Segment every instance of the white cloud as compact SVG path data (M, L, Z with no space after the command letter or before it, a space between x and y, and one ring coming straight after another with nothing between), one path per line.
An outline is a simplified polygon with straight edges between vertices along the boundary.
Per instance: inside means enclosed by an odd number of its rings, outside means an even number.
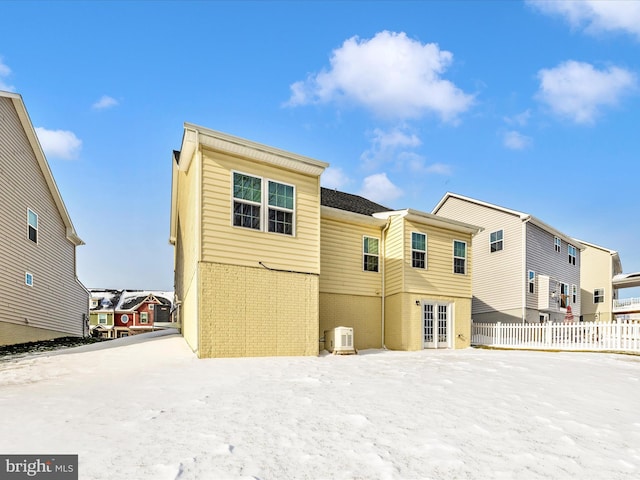
M380 173L368 176L363 180L363 184L359 194L364 197L373 201L384 205L387 202L392 202L403 195L403 191L389 180L386 173Z
M506 148L513 150L522 150L528 147L532 144L532 139L516 131L509 131L504 134L503 139L503 143Z
M371 148L367 150L361 155L361 159L365 167L370 169L375 168L382 163L394 160L398 157L398 150L417 147L421 145L421 141L418 136L413 133L403 131L403 127L397 127L388 131L380 129L375 129L371 136Z
M531 111L528 109L524 111L511 117L504 117L504 121L508 124L513 125L513 124L521 126L526 126L531 116Z
M15 91L15 87L5 82L4 77L10 76L12 72L10 68L5 64L4 64L2 59L0 56L0 90L13 92Z
M351 179L347 176L341 168L337 167L329 167L323 172L321 179L322 186L333 189L341 189L350 183L351 183Z
M448 176L452 175L453 171L452 166L442 163L435 163L427 165L424 158L419 155L414 154L409 156L404 160L408 168L412 173L421 174L432 174Z
M74 133L70 131L60 130L50 130L40 127L36 127L35 129L42 148L47 157L52 157L69 160L77 157L82 145L82 141L76 137Z
M288 104L294 106L315 103L327 103L344 101L362 106L380 116L392 118L417 118L429 112L436 113L445 121L454 121L459 114L471 107L473 96L465 93L448 80L440 77L452 63L453 56L450 52L442 50L434 43L424 44L408 38L406 34L384 31L376 34L373 39L361 39L355 36L345 41L341 47L334 50L330 62L330 70L311 75L305 80L291 84L291 95Z
M101 110L111 108L118 105L119 103L117 100L109 96L105 95L103 95L99 100L92 105L92 108L99 110Z
M576 61L567 61L551 69L543 69L538 72L540 83L539 91L537 97L551 108L553 112L561 116L569 118L577 123L588 124L593 123L603 107L617 105L621 97L635 89L637 84L635 75L630 71L614 66L599 71L590 64Z
M528 3L545 14L563 16L573 28L583 28L587 32L591 34L608 31L622 31L634 35L640 40L640 2L633 0L585 0L563 1L529 0Z

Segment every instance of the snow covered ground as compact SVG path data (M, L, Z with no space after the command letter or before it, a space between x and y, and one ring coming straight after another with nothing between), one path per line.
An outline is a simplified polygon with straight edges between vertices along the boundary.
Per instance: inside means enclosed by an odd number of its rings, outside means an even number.
M0 363L1 454L79 454L80 479L498 479L640 479L640 357L625 355L474 350L402 352L364 351L360 355L299 358L196 359L180 336L173 334L151 338L135 337L69 350L64 353L3 359Z

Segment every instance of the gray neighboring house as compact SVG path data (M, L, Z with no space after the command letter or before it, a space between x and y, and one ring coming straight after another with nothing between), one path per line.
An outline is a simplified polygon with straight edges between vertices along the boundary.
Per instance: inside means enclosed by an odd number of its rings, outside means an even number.
M573 316L574 321L580 320L581 310L581 253L585 248L582 244L531 215L453 193L446 193L431 213L440 216L478 225L485 229L474 238L473 246L472 315L474 323L518 323L561 322Z
M0 346L49 339L65 336L82 336L88 333L88 316L89 292L76 277L76 247L84 244L76 233L39 142L21 96L14 93L0 91L0 225L0 266Z

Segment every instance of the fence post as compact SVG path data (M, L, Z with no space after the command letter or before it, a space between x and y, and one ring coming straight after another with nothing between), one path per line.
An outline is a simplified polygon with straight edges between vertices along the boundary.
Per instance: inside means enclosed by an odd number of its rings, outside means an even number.
M545 345L549 346L551 342L552 336L552 334L551 321L547 321L546 327L545 330L545 336L544 341Z
M621 327L621 323L618 319L615 322L615 326L616 336L615 334L616 342L616 347L617 349L621 349L622 331Z
M497 322L496 327L496 333L495 337L496 343L497 345L501 345L502 341L502 333L501 322Z

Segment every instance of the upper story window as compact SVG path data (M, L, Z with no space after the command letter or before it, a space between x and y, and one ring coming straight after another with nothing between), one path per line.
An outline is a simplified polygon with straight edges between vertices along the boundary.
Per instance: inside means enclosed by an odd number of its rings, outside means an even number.
M98 324L107 324L107 314L105 313L99 313L98 316Z
M288 235L293 235L294 198L294 187L292 186L272 181L268 181L268 201L269 209L268 218L268 231Z
M148 312L141 312L140 315L140 324L147 324L149 320L149 316Z
M577 250L575 249L577 248L572 245L568 245L568 255L569 263L573 265L577 264L576 263Z
M561 252L561 239L558 237L554 237L554 247L556 252Z
M33 276L31 273L27 272L25 274L25 284L28 286L33 286Z
M128 323L129 320L129 316L127 314L123 314L121 317L121 322L125 324Z
M98 299L91 299L90 308L97 308L98 306Z
M239 173L234 172L233 177L233 196L234 200L233 207L233 225L248 228L259 230L261 229L261 212L262 190L262 179Z
M594 288L593 300L594 304L600 303L604 303L605 292L604 288L596 288L595 290Z
M577 300L578 296L577 287L576 285L572 285L572 289L571 293L572 297L572 302L574 305L577 304Z
M233 176L233 225L256 230L264 230L263 224L267 223L267 231L288 235L293 235L294 231L295 195L295 186L268 180L267 185L267 193L263 192L263 179L234 171ZM266 220L262 217L267 210Z
M534 294L535 292L535 272L533 271L528 271L528 289L529 293Z
M28 223L28 238L35 243L39 242L38 241L38 215L32 210L28 208L28 213L27 217Z
M411 237L412 245L411 249L412 255L412 267L416 268L427 269L426 246L426 241L427 239L426 234L414 232L412 232Z
M490 252L494 252L503 250L503 230L499 230L490 234Z
M379 272L379 241L377 238L364 236L363 239L363 267L364 271Z
M453 245L453 269L454 273L459 274L466 274L467 245L466 242L454 240Z

